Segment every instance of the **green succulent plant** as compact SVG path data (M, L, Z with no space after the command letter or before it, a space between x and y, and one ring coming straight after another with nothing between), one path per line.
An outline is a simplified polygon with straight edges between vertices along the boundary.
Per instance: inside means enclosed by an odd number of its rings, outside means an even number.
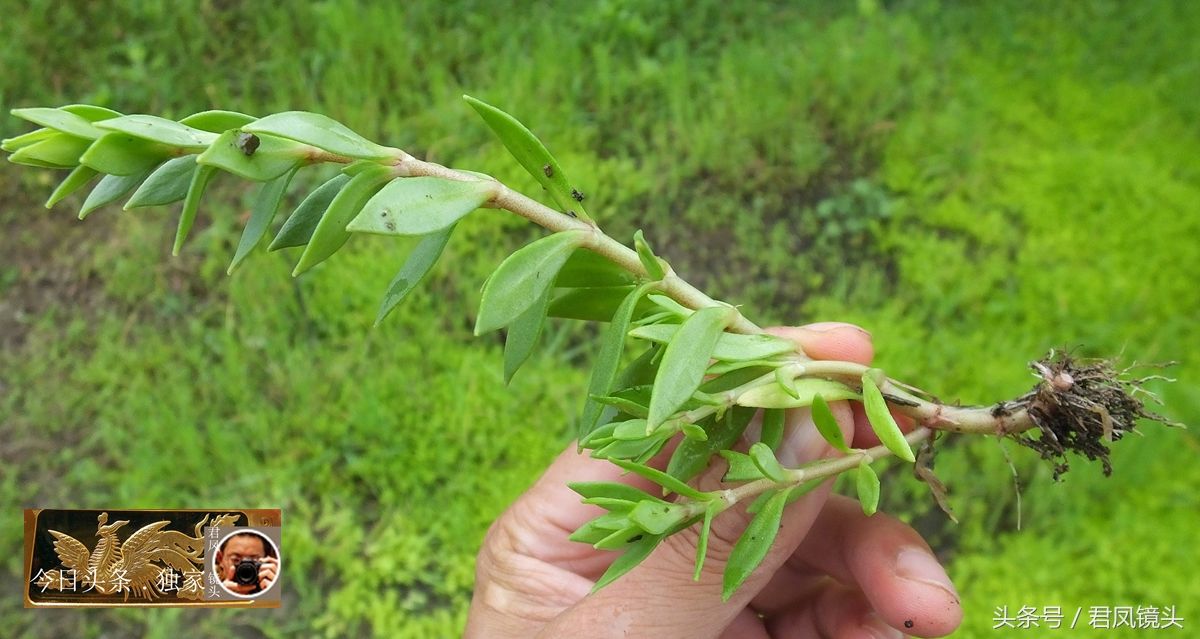
M1076 452L1109 466L1107 444L1134 430L1141 417L1166 423L1134 396L1144 381L1103 361L1080 362L1058 352L1032 364L1040 380L1026 396L984 407L949 406L928 393L857 362L811 360L790 341L766 334L736 307L712 298L682 279L638 231L629 245L606 235L584 205L584 195L543 143L512 116L475 98L464 98L522 166L543 187L549 205L519 192L484 174L449 168L370 141L325 115L295 111L257 117L230 111L203 111L175 121L148 115L125 115L93 105L16 109L13 114L41 127L2 142L11 162L69 172L47 201L47 208L94 182L78 217L125 198L125 209L183 203L173 248L178 254L194 223L207 185L219 170L262 184L229 267L231 273L265 240L297 171L319 164L341 164L340 172L308 194L274 233L267 250L302 247L293 275L299 275L335 255L354 233L421 237L386 290L377 324L431 272L461 219L481 207L509 211L551 231L505 258L484 284L475 334L505 329L504 374L509 380L535 349L547 317L606 323L577 419L579 447L663 488L657 495L620 483L578 483L571 486L584 500L607 511L571 534L573 540L621 553L595 586L601 588L634 567L668 536L699 525L698 579L713 518L747 499L754 518L734 548L725 568L724 595L727 599L755 569L772 544L786 505L841 472L851 474L865 513L876 512L881 483L871 464L888 456L913 464L945 509L944 491L928 466L937 432L1010 436L1056 462L1056 475L1066 469L1065 452ZM838 455L792 468L781 464L775 453L781 442L784 410L810 406L816 427ZM837 400L860 400L881 446L856 450L846 442L827 404ZM728 466L722 490L700 491L687 483L719 458ZM761 411L762 428L747 450L738 449L750 421ZM679 442L664 468L648 465L673 440ZM892 413L910 416L918 426L905 434Z

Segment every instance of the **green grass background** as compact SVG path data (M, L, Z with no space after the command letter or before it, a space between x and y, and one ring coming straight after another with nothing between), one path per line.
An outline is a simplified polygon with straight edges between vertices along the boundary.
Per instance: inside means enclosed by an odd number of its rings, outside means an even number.
M617 238L641 229L682 274L765 323L855 320L874 333L880 365L949 399L983 402L1020 394L1032 381L1024 363L1054 346L1142 361L1179 360L1177 384L1161 386L1168 416L1194 424L1200 416L1200 331L1200 81L1200 4L1181 1L794 3L696 1L310 3L190 2L73 3L35 0L6 4L0 27L0 107L85 102L174 117L213 107L259 114L296 108L327 113L370 137L449 165L485 171L532 193L538 190L458 97L469 92L516 114L546 141L588 196L589 208ZM506 253L538 234L526 224L483 211L464 224L430 282L379 329L370 329L377 303L409 246L403 242L357 237L332 260L295 280L287 276L296 253L256 254L231 279L223 276L253 195L245 184L221 179L183 256L169 257L175 212L106 210L77 223L78 197L48 213L39 206L58 175L4 165L0 177L0 544L3 636L339 636L442 637L460 633L472 586L474 556L486 527L567 442L595 345L593 328L555 324L544 348L506 390L497 338L469 335L480 283ZM1133 637L1150 630L992 631L995 607L1092 606L1175 605L1189 629L1200 623L1198 436L1154 426L1115 447L1113 478L1080 461L1059 485L1031 452L988 440L950 443L937 464L962 524L949 525L903 468L885 474L886 509L918 524L947 560L967 610L960 637L1024 636ZM20 507L193 507L206 505L284 508L288 579L282 611L29 611L20 609ZM1022 477L1022 531L1003 447ZM298 176L291 204L321 177ZM28 130L6 116L0 135Z

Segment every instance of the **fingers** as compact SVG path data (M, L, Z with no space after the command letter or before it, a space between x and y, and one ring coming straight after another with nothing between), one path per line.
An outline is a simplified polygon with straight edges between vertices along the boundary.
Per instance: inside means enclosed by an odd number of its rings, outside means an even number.
M698 534L695 529L671 536L637 569L590 598L582 599L591 583L615 558L615 553L598 553L586 545L568 541L567 537L582 524L604 512L596 506L583 505L565 483L580 481L618 481L653 490L645 480L627 475L612 463L578 455L573 444L557 459L535 485L489 529L477 566L476 590L468 625L468 637L493 626L484 622L486 617L504 626L514 637L552 619L545 632L569 634L580 627L599 628L618 636L670 628L681 636L713 636L740 618L738 613L793 551L817 517L830 488L828 482L786 510L776 543L759 569L728 604L720 603L722 566L749 520L743 503L715 520L709 542L709 561L699 583L691 581ZM874 355L868 334L852 325L827 323L801 328L774 329L774 333L795 341L810 357L866 362ZM787 466L832 453L815 429L808 411L792 411L779 458ZM853 433L853 417L847 405L835 402L831 407L849 438ZM719 487L722 469L712 469L699 481L704 490ZM661 467L668 452L651 464ZM576 603L561 616L555 611Z
M585 596L598 576L608 567L614 557L594 550L591 546L569 540L569 535L585 522L604 513L602 508L580 503L580 497L567 486L568 481L620 481L646 488L648 483L636 476L622 477L623 470L609 462L580 455L573 442L561 453L537 482L494 522L486 536L476 564L476 581L465 637L526 637L536 635L536 629Z
M597 553L586 544L571 541L567 538L584 523L605 513L601 507L581 503L581 497L569 488L568 483L581 482L620 482L651 490L649 482L635 475L627 474L619 467L605 460L591 458L586 453L578 454L576 445L572 442L555 460L535 484L506 511L496 526L507 525L514 529L518 552L549 563L598 576L605 566L581 566L575 565L580 558L603 557L604 553Z
M882 514L866 517L857 502L845 497L835 496L830 498L808 536L752 605L760 612L769 616L800 606L810 599L805 594L819 575L828 575L862 592L871 607L885 623L908 634L924 637L945 636L961 623L962 611L956 591L941 565L917 532L900 521Z
M270 587L271 583L275 580L278 569L278 561L272 557L267 557L262 560L259 571L259 586L261 590L265 590Z
M869 365L874 355L870 334L855 325L836 322L823 322L800 327L777 327L765 329L768 333L794 341L806 355L814 359L846 361ZM856 402L853 406L856 429L852 446L858 448L871 448L881 443L870 427L862 405ZM893 410L893 415L903 432L909 432L916 426L912 419Z
M249 594L254 588L254 584L239 584L231 580L226 580L221 583L226 589L237 594Z
M640 636L653 634L660 639L671 636L688 637L714 636L735 621L748 602L799 544L817 517L832 485L827 482L785 510L779 532L767 556L738 592L727 603L721 600L724 565L751 518L742 502L713 520L705 565L698 582L692 579L699 531L697 526L669 537L638 568L572 607L547 628L548 636L580 627L598 627L610 630L614 636ZM794 464L832 454L832 450L814 427L808 409L791 411L778 457L786 464ZM721 462L706 471L698 481L701 491L719 488L725 464ZM834 402L831 407L849 438L852 425L850 411L844 402ZM621 623L612 623L615 611L619 611Z
M837 322L822 322L799 327L774 327L765 329L766 332L795 342L805 354L814 359L846 361L867 364L873 359L874 352L870 334L855 325Z
M793 608L767 618L764 621L772 639L899 639L903 636L901 632L885 624L872 610L871 606L861 593L827 580L816 596Z

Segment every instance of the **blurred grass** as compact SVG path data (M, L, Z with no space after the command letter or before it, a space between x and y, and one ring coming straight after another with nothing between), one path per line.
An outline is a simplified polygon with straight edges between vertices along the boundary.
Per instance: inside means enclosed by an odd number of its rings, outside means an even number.
M283 7L231 2L58 3L42 0L7 7L0 28L0 107L86 102L174 117L217 106L261 114L293 107L324 112L375 138L444 163L485 171L533 193L536 188L458 99L467 92L504 107L532 126L581 184L593 213L619 238L639 227L686 276L765 321L787 323L833 318L860 322L874 333L882 367L953 399L988 401L1022 392L1032 381L1022 364L1055 345L1149 361L1181 359L1165 412L1193 424L1200 413L1196 376L1200 212L1198 4L1185 2L1024 4L820 3L800 8L729 2L460 3L316 3ZM47 174L4 166L0 176L0 321L0 404L2 547L19 548L18 506L192 507L210 504L285 508L289 580L281 612L20 611L15 596L0 601L0 622L16 636L176 635L230 630L245 636L323 635L454 636L461 628L471 587L474 553L487 525L566 442L592 350L586 329L556 325L543 352L504 390L497 340L469 337L479 284L503 255L537 231L485 213L463 224L433 282L373 331L374 308L406 249L405 243L358 237L337 258L294 281L286 275L296 255L258 254L230 279L223 276L251 195L231 178L221 182L184 257L169 259L173 214L101 212L79 225L65 204L46 214L38 203L53 184ZM1009 447L1023 479L1023 531L1016 533L1011 473L995 442L954 442L938 460L962 524L947 527L919 485L898 468L884 485L889 509L919 524L948 558L968 612L961 637L990 636L996 606L1175 605L1191 619L1200 591L1185 569L1197 559L1189 534L1200 524L1195 433L1152 429L1115 447L1113 479L1080 461L1058 486L1032 454ZM0 574L17 591L21 560L11 553ZM0 135L25 130L14 118L3 118Z

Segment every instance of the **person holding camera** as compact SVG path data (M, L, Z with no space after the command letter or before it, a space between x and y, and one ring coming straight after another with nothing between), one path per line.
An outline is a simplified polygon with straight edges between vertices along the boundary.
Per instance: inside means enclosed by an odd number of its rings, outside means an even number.
M261 535L244 533L230 536L218 551L215 562L223 587L233 593L240 595L252 595L267 590L275 580L279 570L279 562Z

